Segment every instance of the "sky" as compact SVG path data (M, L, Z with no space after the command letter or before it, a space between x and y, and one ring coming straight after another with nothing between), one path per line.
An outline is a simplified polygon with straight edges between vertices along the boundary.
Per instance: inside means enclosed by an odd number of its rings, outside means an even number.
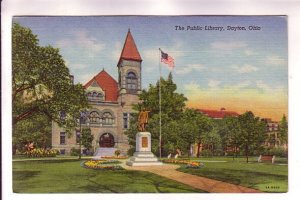
M218 110L223 107L230 111L235 111L241 114L247 111L252 111L256 116L271 118L275 120L280 120L283 114L287 115L288 105L288 57L287 18L282 16L108 16L91 16L87 17L15 17L13 21L31 29L38 37L41 46L49 45L58 48L71 72L75 77L75 82L79 82L84 84L104 68L117 81L117 63L120 56L127 32L129 27L142 58L142 87L146 89L151 84L155 84L159 77L159 65L162 69L162 76L166 78L170 70L167 65L160 63L159 47L175 59L175 67L172 71L174 81L177 85L177 90L188 98L187 106L192 108L213 109ZM245 27L246 30L227 30L227 26L236 27ZM224 27L220 30L205 30L205 26L218 27ZM202 30L187 30L188 26L202 27ZM250 30L249 26L256 27L260 30ZM184 27L184 30L176 30L176 26Z

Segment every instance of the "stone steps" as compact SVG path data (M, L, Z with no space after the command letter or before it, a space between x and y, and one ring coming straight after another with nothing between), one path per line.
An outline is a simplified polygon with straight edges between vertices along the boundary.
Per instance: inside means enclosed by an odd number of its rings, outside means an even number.
M152 152L148 151L146 152L135 152L133 156L133 157L129 158L131 159L125 163L129 166L145 166L158 165L162 165L162 162L159 162L158 159Z
M115 150L116 152L117 148L104 148L98 147L100 148L97 148L94 154L95 157L112 156L115 156Z

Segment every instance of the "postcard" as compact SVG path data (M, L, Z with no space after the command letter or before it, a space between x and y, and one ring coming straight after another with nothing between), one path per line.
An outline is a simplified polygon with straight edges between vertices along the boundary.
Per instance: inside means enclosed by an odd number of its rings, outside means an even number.
M14 193L26 194L71 193L235 193L286 193L288 188L288 18L284 15L223 16L219 15L167 16L139 15L101 16L15 16L12 20L12 172L12 189Z

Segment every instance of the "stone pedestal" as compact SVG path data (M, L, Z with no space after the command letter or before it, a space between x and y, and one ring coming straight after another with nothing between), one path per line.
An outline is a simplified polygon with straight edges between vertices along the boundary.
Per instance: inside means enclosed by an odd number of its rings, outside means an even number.
M158 165L162 165L162 162L159 162L157 157L151 152L151 134L148 132L140 132L136 134L136 151L126 164L130 166L141 166Z

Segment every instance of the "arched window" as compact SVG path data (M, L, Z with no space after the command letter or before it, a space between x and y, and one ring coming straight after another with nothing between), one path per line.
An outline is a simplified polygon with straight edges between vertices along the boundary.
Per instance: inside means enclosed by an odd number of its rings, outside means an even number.
M92 111L89 116L90 123L100 123L100 118L101 120L99 113L96 111Z
M135 73L133 72L129 72L126 77L126 86L128 91L134 93L135 93L138 88L137 87L137 82L138 80Z
M102 116L102 121L103 125L113 125L114 123L114 119L113 115L109 112L104 112Z

